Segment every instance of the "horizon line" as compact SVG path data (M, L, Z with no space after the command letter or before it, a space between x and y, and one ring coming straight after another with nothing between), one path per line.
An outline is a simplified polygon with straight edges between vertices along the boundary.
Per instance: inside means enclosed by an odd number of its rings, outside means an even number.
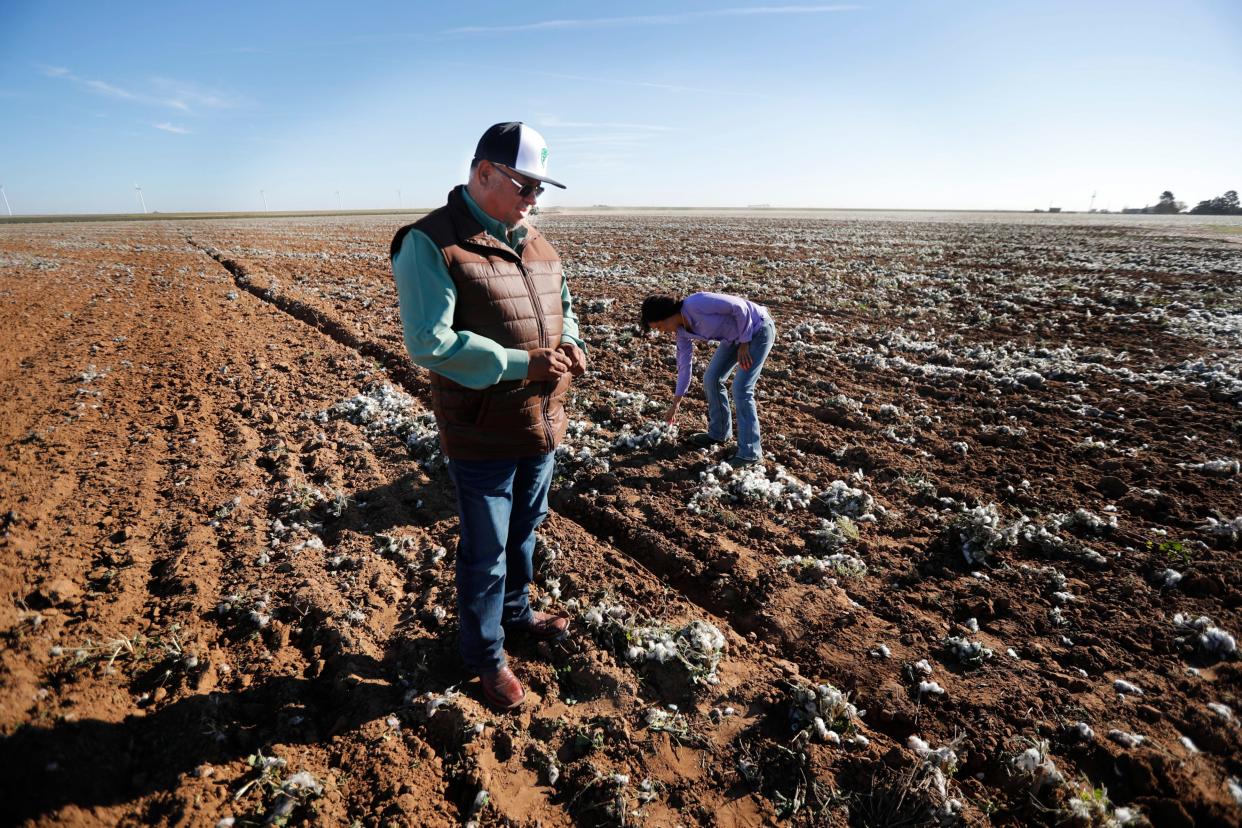
M563 213L685 212L754 213L817 212L996 213L1062 215L1105 215L1128 216L1157 215L1164 217L1180 215L1216 219L1231 217L1193 214L1188 212L1163 214L1127 213L1120 210L1084 210L1036 208L1029 209L976 207L968 208L940 207L823 207L756 205L742 206L644 205L622 205L597 204L587 205L548 207L535 216ZM0 215L0 224L114 221L192 220L226 218L273 218L384 215L426 215L443 205L431 207L401 208L365 208L353 210L259 210L182 211L138 213L116 212L84 213L71 212Z

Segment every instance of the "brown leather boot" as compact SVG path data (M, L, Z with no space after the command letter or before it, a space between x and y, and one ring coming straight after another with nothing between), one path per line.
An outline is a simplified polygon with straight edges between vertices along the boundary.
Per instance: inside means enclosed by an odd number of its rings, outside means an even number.
M524 690L520 682L508 666L504 666L495 672L480 675L480 682L483 695L488 704L497 709L503 711L511 710L521 705L525 696Z
M557 641L566 637L568 632L569 618L540 611L534 611L532 618L528 623L516 627L513 631L522 633L538 641Z

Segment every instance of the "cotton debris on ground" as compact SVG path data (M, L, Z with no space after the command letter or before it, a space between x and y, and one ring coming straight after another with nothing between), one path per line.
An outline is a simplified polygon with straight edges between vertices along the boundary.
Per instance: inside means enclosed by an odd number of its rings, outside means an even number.
M774 467L771 478L763 463L734 470L728 463L721 463L700 473L700 485L692 496L687 508L693 513L701 514L710 508L713 502L738 503L755 503L786 511L808 508L813 492L812 487L786 472L784 468L778 465Z

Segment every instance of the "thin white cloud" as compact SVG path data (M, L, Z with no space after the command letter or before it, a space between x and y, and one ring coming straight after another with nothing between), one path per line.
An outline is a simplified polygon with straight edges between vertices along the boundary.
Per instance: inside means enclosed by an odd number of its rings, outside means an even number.
M733 8L670 14L621 17L556 19L520 24L493 26L468 26L446 30L443 34L473 34L506 33L538 30L600 28L638 26L677 25L714 17L774 15L801 15L835 13L858 10L863 7L855 5L812 5L808 6L766 6Z
M635 146L649 143L653 136L649 134L606 133L567 137L558 136L553 142L555 147L574 146L601 146L605 145L618 146Z
M726 90L701 88L663 83L649 82L559 73L536 71L532 71L531 74L563 79L624 86L633 86L679 93L703 94L736 97L763 97L759 94L730 89Z
M46 77L65 80L83 87L97 94L142 105L168 108L189 114L197 109L224 109L238 106L239 102L223 93L187 82L159 77L149 80L150 91L139 92L101 80L81 77L66 67L44 65L38 68Z
M540 125L552 128L620 129L657 132L680 131L680 127L644 124L609 122L579 122L565 121L554 115L544 115L539 118Z
M152 83L160 92L187 109L191 106L209 109L225 109L234 108L240 105L238 100L220 91L189 82L161 77L152 78Z
M190 130L186 128L166 122L150 124L153 128L175 134L189 134Z
M129 91L99 80L84 80L68 74L63 76L79 82L91 89L105 95L126 100L140 100L140 96Z
M757 98L764 96L756 92L748 92L735 89L711 89L672 84L590 76L535 70L522 67L491 65L475 63L467 63L449 62L446 66L459 67L473 71L494 71L512 74L518 73L536 76L586 82L593 84L603 84L644 88L677 93L686 93L730 97Z

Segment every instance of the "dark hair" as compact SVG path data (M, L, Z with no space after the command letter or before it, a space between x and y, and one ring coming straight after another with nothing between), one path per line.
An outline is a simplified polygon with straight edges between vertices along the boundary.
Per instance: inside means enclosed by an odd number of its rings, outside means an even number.
M667 295L653 295L648 297L642 302L641 313L641 326L645 329L649 329L652 322L660 321L680 313L684 301Z

